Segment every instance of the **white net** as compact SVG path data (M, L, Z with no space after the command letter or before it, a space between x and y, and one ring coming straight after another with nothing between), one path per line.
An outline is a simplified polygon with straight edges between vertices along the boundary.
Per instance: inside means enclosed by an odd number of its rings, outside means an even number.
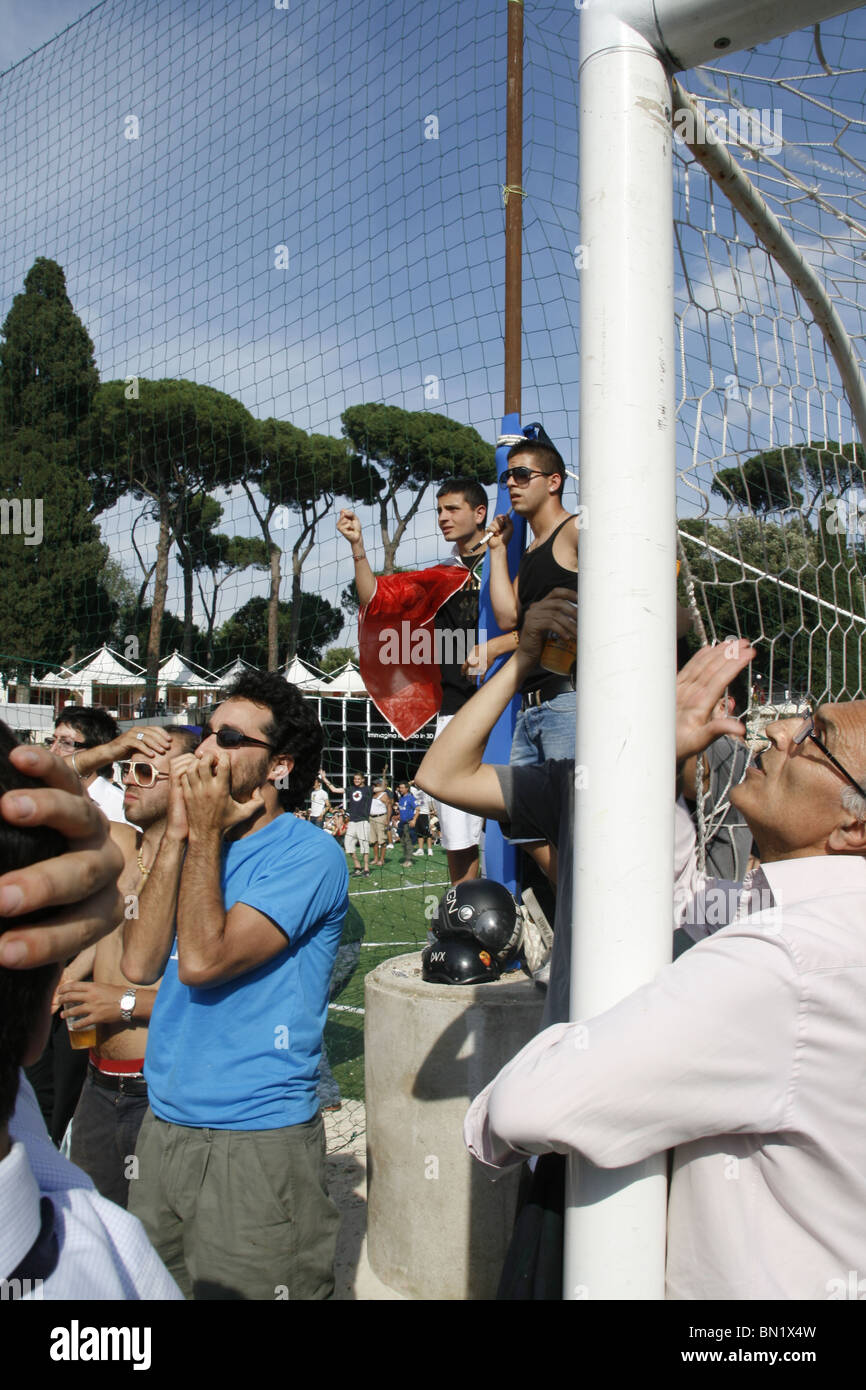
M795 708L801 698L857 698L864 690L866 492L857 416L866 326L866 11L860 10L820 27L688 73L681 80L719 143L723 142L805 262L827 300L827 313L818 312L807 289L798 285L689 151L690 115L675 113L675 232L678 262L676 318L679 338L678 499L682 594L694 596L710 639L734 633L759 640L760 655L750 671L752 702ZM849 379L845 382L838 363L847 356Z

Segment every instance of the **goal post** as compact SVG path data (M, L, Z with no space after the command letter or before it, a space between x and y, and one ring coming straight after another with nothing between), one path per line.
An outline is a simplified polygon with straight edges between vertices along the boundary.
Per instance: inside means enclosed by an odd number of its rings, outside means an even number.
M678 368L674 331L674 292L672 72L742 50L856 7L807 1L784 7L739 3L721 7L697 0L637 3L590 0L582 8L580 70L580 221L582 242L580 432L582 534L578 607L577 711L572 978L572 1018L591 1018L649 979L670 958L673 813L677 447L675 426ZM602 1171L570 1155L563 1293L567 1299L656 1299L664 1296L666 1184L663 1154L627 1170Z

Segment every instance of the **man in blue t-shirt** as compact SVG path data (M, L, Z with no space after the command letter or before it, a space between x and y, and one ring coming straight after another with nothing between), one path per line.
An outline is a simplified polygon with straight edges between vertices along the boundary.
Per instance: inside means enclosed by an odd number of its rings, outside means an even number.
M125 923L122 970L130 980L146 984L165 972L151 1023L145 1066L151 1104L136 1147L138 1178L131 1186L129 1203L186 1295L198 1299L324 1299L331 1295L338 1214L325 1189L324 1131L315 1093L330 979L348 904L348 878L341 848L331 836L285 809L303 804L319 771L322 746L322 728L299 692L276 675L247 671L233 684L205 727L197 752L172 762L166 831L138 902L138 916Z
M410 835L417 816L417 803L406 782L400 782L397 788L398 795L399 833L404 855L402 862L404 866L411 867Z

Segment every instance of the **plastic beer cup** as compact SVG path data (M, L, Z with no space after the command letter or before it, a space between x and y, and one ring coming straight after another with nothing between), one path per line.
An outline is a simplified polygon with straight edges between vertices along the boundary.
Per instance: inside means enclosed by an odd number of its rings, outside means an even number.
M549 629L539 660L541 667L555 674L566 676L570 674L576 662L576 636L567 638Z
M73 1050L82 1050L96 1047L98 1039L98 1025L93 1025L83 1028L75 1028L73 1017L67 1017L66 1021L69 1033L70 1044Z

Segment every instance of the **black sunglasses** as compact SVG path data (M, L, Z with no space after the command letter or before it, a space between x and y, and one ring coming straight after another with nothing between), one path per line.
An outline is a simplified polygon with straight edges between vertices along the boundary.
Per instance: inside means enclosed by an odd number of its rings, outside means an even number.
M248 736L233 728L224 726L215 732L208 723L202 729L201 743L212 736L216 739L218 746L223 749L235 749L242 746L259 746L274 752L273 746L262 740Z
M507 469L499 476L499 482L500 486L505 486L510 479L521 485L528 483L531 478L535 476L553 476L541 470L532 469L526 466L515 466Z

